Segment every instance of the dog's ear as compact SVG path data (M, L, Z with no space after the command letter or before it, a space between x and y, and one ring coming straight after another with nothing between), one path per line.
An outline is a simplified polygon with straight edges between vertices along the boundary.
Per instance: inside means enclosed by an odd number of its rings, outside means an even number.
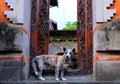
M65 46L64 48L63 46L63 52L67 51L66 50Z
M75 47L72 51L74 54L76 51Z

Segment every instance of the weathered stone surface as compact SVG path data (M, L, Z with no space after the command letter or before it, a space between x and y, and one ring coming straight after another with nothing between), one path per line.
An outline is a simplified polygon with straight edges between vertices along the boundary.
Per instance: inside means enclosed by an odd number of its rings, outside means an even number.
M27 71L28 70L24 71L23 68L24 68L26 64L25 65L25 60L23 60L23 56L22 53L16 53L18 54L14 53L11 53L7 54L0 54L0 80L3 81L17 81L24 80L25 79L25 75Z
M20 75L21 72L21 62L17 61L1 61L2 66L1 64L0 69L0 80L12 81L10 80L15 81L22 79L20 78L21 76L20 77L21 73Z
M106 28L102 28L104 29L97 29L96 32L97 35L96 40L97 44L96 42L97 46L97 50L106 50L107 43L106 34Z
M97 61L96 68L96 79L100 81L119 81L120 79L120 61Z
M120 35L120 30L116 29L114 29L102 28L103 29L100 28L96 30L97 38L96 37L97 43L96 42L97 46L97 49L96 50L104 51L109 50L120 50L120 37L119 39Z
M0 51L22 51L22 38L21 37L22 33L19 29L15 28L11 28L11 27L4 23L0 23Z
M19 68L21 65L21 63L17 61L6 61L2 62L2 67L11 67L11 66L15 68Z

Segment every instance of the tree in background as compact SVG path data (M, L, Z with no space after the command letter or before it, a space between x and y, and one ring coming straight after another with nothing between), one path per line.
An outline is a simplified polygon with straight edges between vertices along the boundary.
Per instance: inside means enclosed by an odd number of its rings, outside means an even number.
M70 22L70 21L66 23L66 27L63 28L63 30L76 30L77 28L77 21L73 22Z

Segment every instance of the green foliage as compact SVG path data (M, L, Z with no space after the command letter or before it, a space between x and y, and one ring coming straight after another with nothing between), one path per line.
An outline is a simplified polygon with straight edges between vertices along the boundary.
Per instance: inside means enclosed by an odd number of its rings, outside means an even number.
M73 22L68 22L66 23L66 27L63 28L63 30L76 30L77 28L77 21Z

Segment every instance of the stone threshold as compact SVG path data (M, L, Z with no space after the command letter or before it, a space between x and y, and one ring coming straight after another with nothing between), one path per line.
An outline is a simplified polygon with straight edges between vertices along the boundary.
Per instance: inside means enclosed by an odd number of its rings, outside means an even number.
M31 76L28 80L18 81L0 81L0 84L120 84L120 81L97 81L93 80L93 79L92 75L89 75L85 76L66 76L67 80L65 81L60 80L58 81L54 80L54 76L45 76L43 77L47 79L45 81L37 80L35 77Z

